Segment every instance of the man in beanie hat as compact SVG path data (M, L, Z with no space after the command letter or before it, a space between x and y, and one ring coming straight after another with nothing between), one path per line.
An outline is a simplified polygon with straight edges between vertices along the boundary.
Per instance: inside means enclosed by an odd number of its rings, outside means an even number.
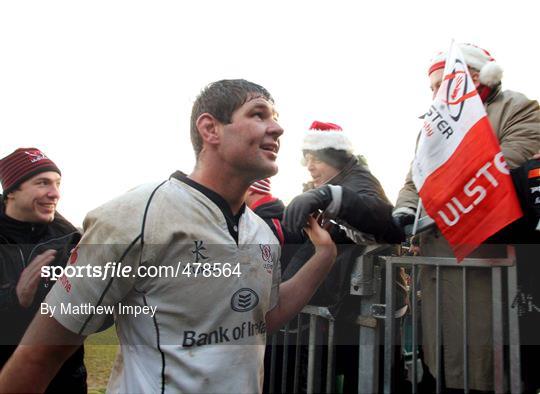
M355 322L358 312L358 300L348 297L350 289L350 275L356 258L363 253L365 246L355 244L348 236L355 230L365 233L369 237L381 243L400 243L405 237L400 227L394 223L391 213L393 208L388 200L380 183L370 172L364 160L354 155L352 144L340 126L333 123L314 121L306 133L302 144L303 162L311 176L311 181L305 184L305 192L293 199L286 209L283 224L286 229L297 232L304 226L309 215L322 211L323 220L328 223L330 233L338 248L336 264L309 304L315 304L329 306L331 311L342 323L336 327L338 333L337 338L341 338L340 345L354 345L352 346L338 346L339 351L337 369L345 375L344 392L357 391L358 371L355 342L357 327ZM284 274L285 279L295 274L314 252L313 245L306 239L293 256ZM331 220L339 225L331 225L327 220ZM348 235L342 228L350 229Z
M0 368L5 364L18 345L25 331L51 287L51 283L46 279L41 278L41 267L46 265L57 266L65 266L71 250L79 242L80 234L70 223L56 213L56 205L60 197L59 187L61 178L60 169L42 152L35 148L21 148L0 160L0 180L3 191L0 207L0 319L2 323L0 329ZM86 393L86 372L83 361L84 352L82 345L64 364L48 387L47 392L63 392Z
M530 100L521 93L501 89L502 69L488 51L471 44L460 44L464 59L486 110L488 118L499 141L505 159L511 169L518 167L540 149L540 108L536 100ZM469 268L467 280L468 286L469 338L473 338L469 351L469 389L488 391L493 389L491 310L487 303L491 293L491 278L489 270ZM456 269L440 267L442 303L442 334L444 360L443 367L443 379L447 388L456 389L463 388L463 350L461 330L454 328L462 326L463 307L461 298L455 296L462 294L462 272ZM436 279L434 267L424 266L421 270L423 343L425 360L432 374L436 373L435 309ZM418 194L409 171L404 186L399 194L394 212L395 217L402 223L412 223L418 204ZM453 257L452 249L436 228L419 235L420 253L424 256ZM434 97L442 83L446 54L440 52L431 62L427 72ZM497 247L484 245L476 250L470 257L489 257L501 251Z
M93 272L103 272L113 262L120 262L129 275L70 277L54 286L45 300L51 308L69 304L90 306L79 313L55 313L37 316L25 335L24 342L44 344L36 352L20 345L0 374L0 392L43 390L55 369L85 337L100 330L107 321L107 315L98 311L102 308L137 308L142 314L116 313L115 322L121 345L117 363L110 378L108 392L177 392L218 393L259 392L262 387L262 369L267 332L273 332L292 318L303 308L334 263L337 248L328 234L313 218L306 229L317 251L302 271L286 282L281 282L279 241L261 218L245 207L245 195L252 182L275 175L278 169L276 162L283 130L278 122L273 98L263 86L241 79L216 81L203 89L193 104L191 120L191 138L197 162L190 176L178 171L162 182L142 185L90 212L84 222L85 231L77 250L70 261L73 265L94 268ZM151 277L152 269L166 269ZM23 365L29 370L26 375L20 371ZM48 360L54 354L54 363Z

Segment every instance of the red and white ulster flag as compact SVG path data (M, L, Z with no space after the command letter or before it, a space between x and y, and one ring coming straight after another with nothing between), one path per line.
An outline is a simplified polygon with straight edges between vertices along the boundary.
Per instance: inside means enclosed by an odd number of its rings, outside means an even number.
M413 179L427 213L434 220L451 246L459 262L480 245L484 240L508 224L521 217L522 213L508 169L497 140L458 46L453 42L445 64L443 81L431 107L424 117L424 122L412 170Z

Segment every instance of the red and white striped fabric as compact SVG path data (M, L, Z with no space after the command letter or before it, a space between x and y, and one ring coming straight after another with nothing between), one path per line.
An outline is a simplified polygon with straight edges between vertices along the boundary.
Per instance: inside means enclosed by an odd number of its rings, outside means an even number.
M508 224L519 218L522 214L508 168L497 140L458 46L453 42L445 65L443 81L431 107L424 117L424 122L412 170L413 179L427 213L434 220L451 246L459 262L480 245L484 240Z

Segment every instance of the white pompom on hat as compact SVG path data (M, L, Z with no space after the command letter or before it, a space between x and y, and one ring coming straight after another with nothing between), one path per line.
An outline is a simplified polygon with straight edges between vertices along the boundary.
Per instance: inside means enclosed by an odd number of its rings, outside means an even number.
M480 72L479 77L480 83L489 87L493 87L502 81L503 71L501 67L490 54L489 52L475 45L466 43L463 43L458 45L463 54L464 59L468 66L477 70ZM447 54L444 52L439 52L431 61L428 73L428 75L435 71L444 67Z
M302 146L302 150L307 150L314 151L331 148L348 152L352 154L353 150L352 144L343 131L343 129L337 124L314 121L307 132L303 140Z

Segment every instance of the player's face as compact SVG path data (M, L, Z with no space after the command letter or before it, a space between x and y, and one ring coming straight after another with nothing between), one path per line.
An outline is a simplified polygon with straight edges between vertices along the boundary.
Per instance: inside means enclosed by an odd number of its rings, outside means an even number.
M309 153L305 155L306 166L311 175L314 186L318 187L324 184L329 180L339 173L339 170L324 162L320 160L315 156Z
M276 160L280 145L279 138L283 134L283 130L277 121L277 114L272 103L261 97L250 99L233 113L231 123L223 126L223 134L220 149L223 160L234 168L243 172L253 180L268 177L276 174L278 170Z
M47 223L53 221L58 201L60 197L60 186L61 176L57 173L53 171L41 173L22 183L19 188L8 195L6 205L6 214L11 217L20 221L36 223Z

